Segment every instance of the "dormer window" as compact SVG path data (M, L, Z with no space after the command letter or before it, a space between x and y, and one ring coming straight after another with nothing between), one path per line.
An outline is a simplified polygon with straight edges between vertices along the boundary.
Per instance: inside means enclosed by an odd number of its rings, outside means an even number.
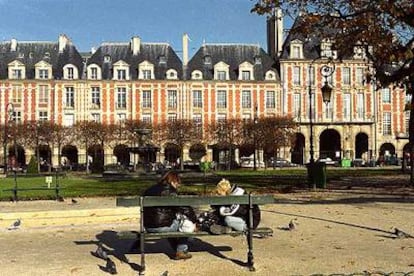
M166 56L162 55L159 57L159 64L161 65L165 65L166 63Z
M239 80L245 80L243 81L253 80L253 66L252 64L248 62L243 62L245 63L240 64L239 69Z
M104 58L104 62L107 63L111 62L111 56L107 55L105 55Z
M41 61L36 64L35 65L35 78L38 79L45 79L43 80L51 79L52 75L52 65L44 61Z
M50 53L49 52L45 52L44 57L45 59L49 59L50 57Z
M167 79L175 79L179 78L177 76L177 71L173 69L169 69L166 73L166 74Z
M129 65L125 62L121 60L114 64L114 71L115 73L113 77L114 80L129 80Z
M302 41L298 40L293 40L290 45L290 58L295 59L302 59L303 57L303 45Z
M101 68L96 64L90 64L87 68L87 75L88 79L95 80L97 80L101 79Z
M24 57L24 53L20 52L18 54L18 58L23 59Z
M258 65L262 63L262 58L259 56L255 56L254 61L255 59L255 64Z
M211 56L207 55L204 57L204 64L208 65L212 64L212 61Z
M141 79L149 80L150 79L154 79L154 65L151 63L147 61L143 61L145 62L140 63L138 67L139 71L139 73L138 78Z
M229 65L223 62L218 62L214 67L214 79L217 80L228 80L229 78Z
M276 80L276 73L272 71L267 71L265 75L265 79L268 80Z
M363 46L355 46L354 49L354 59L364 59L366 57L365 50Z
M63 78L67 80L79 79L78 78L78 71L76 67L72 64L68 64L63 67Z
M191 79L196 80L201 80L203 76L201 71L197 70L194 70L191 74Z
M321 43L321 53L320 53L322 58L331 58L335 59L337 55L336 56L336 51L332 50L332 46L333 44L330 40L326 39L324 39Z
M24 79L25 77L25 65L21 62L17 60L14 61L8 64L8 75L10 79Z

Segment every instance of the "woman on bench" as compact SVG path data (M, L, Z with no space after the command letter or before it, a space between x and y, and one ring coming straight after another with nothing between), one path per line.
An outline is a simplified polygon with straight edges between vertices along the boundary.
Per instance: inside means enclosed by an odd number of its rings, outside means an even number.
M210 232L213 234L221 234L230 233L233 229L237 231L246 231L248 227L249 207L248 205L233 204L229 206L214 206L216 212L219 216L221 222L220 224L216 223L210 226ZM214 192L215 194L223 196L228 195L241 195L245 194L245 190L235 184L231 185L229 181L223 178L217 185ZM259 223L261 218L261 214L258 205L253 205L253 229L256 229Z
M193 232L197 219L194 210L190 207L160 206L155 207L144 207L144 226L147 232L154 232L158 233L163 232L173 232L177 231L184 232ZM162 176L158 183L149 188L144 192L144 196L170 196L177 195L179 186L180 186L181 182L179 175L176 172L170 171ZM188 253L188 238L184 237L182 238L169 238L168 240L171 246L176 252L174 259L177 260L192 258L192 255ZM183 219L185 219L186 224L183 224ZM184 226L187 229L183 229Z

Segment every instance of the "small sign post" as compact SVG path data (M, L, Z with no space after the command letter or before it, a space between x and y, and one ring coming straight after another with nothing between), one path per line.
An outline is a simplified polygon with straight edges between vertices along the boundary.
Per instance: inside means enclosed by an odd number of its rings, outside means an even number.
M53 177L51 176L46 176L45 179L45 181L49 189L51 188L52 180L53 182Z

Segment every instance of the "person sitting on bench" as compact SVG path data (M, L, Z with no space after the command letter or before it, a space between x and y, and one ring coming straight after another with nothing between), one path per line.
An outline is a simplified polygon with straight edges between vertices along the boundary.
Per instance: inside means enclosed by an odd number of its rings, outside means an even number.
M157 233L164 232L173 232L177 231L182 232L191 232L195 231L195 223L197 219L195 212L191 207L159 206L154 207L144 207L144 226L147 232L153 232ZM144 196L172 196L177 195L178 189L181 183L179 175L173 171L169 171L162 176L158 183L150 187L144 192ZM171 246L176 252L173 258L174 260L188 259L192 257L192 255L188 253L188 238L185 237L181 238L169 238L168 240Z
M220 217L219 223L212 224L210 227L210 232L213 234L221 234L230 233L233 229L237 231L246 231L248 227L249 207L248 205L233 204L229 206L214 206L216 214ZM216 186L214 193L221 196L230 195L241 195L245 194L245 190L235 184L231 185L229 181L223 178ZM253 205L253 229L256 229L260 221L261 217L261 213L258 205Z

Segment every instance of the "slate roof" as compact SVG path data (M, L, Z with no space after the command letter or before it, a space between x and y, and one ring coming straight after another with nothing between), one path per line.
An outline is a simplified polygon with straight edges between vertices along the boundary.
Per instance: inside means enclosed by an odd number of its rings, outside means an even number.
M0 42L0 79L8 79L8 64L16 59L26 65L26 79L34 79L35 75L35 64L43 60L52 65L53 75L54 79L61 79L63 75L63 66L67 64L72 64L76 66L81 73L83 69L82 59L75 46L71 44L67 45L62 53L59 53L59 47L58 42L48 42L26 41L17 41L17 46L16 51L11 51L11 42Z
M257 45L235 44L206 44L201 47L191 59L188 64L187 76L191 79L191 72L195 70L199 70L202 72L204 80L212 80L214 77L214 65L219 62L223 62L229 65L229 74L230 80L238 80L239 71L239 65L246 61L254 65L254 79L260 81L265 79L265 73L270 70L271 70L277 73L275 62L261 47ZM205 64L205 56L211 56L211 64ZM259 64L255 62L258 56L262 60ZM279 80L279 75L277 74L277 80Z
M148 43L140 42L140 50L137 55L133 55L130 45L130 43L103 43L87 61L87 65L96 64L102 68L102 79L112 79L112 72L113 64L121 60L129 64L130 66L130 79L137 79L138 75L138 65L144 61L148 61L154 65L154 71L155 79L166 79L166 71L170 69L175 69L177 72L179 80L182 78L182 62L170 45L166 43ZM111 62L104 62L104 56L111 56ZM160 63L160 57L164 56L166 63Z

